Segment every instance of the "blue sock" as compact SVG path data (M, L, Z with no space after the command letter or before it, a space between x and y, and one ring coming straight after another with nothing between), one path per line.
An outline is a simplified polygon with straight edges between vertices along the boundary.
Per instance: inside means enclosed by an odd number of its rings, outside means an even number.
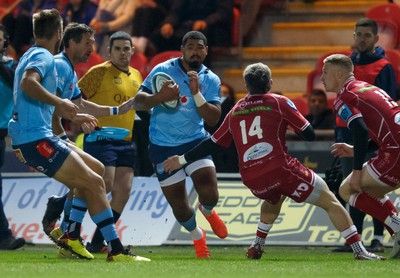
M68 232L71 238L79 238L80 236L80 230L83 219L87 210L87 204L85 200L80 198L74 197L72 201L72 205L69 222L68 228Z
M65 232L67 229L70 217L71 210L72 206L72 199L69 199L67 198L64 205L64 216L60 226L63 232Z
M179 222L186 230L190 232L194 230L195 229L197 225L196 220L196 215L194 212L190 219L184 222Z
M110 242L112 240L119 238L117 233L111 208L109 208L95 215L91 216L91 217L93 221L97 226L100 230L106 242Z

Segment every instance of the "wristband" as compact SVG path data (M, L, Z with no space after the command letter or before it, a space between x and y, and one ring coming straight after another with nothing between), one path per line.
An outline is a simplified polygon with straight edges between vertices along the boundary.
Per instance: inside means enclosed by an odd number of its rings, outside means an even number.
M110 109L110 116L117 115L119 114L119 108L116 106L108 108Z
M61 133L62 134L57 135L60 139L64 140L68 139L68 137L65 131Z
M185 165L187 162L184 156L185 155L182 155L178 157L178 162L179 160L180 165Z
M193 95L194 100L196 107L200 107L206 103L206 101L202 94L199 91L197 94Z

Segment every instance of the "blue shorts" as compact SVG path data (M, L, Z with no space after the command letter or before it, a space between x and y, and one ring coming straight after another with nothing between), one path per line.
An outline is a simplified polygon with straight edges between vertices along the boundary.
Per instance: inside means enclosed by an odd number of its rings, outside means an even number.
M149 158L153 165L154 170L160 182L163 181L172 176L182 169L175 170L170 174L164 171L163 162L169 157L175 155L181 155L190 150L205 139L199 139L188 143L173 147L165 146L161 146L150 143L149 148ZM206 159L212 161L211 155L206 156L201 159ZM196 162L194 161L184 165L183 169ZM208 165L203 166L209 166Z
M52 177L61 167L68 156L71 152L71 149L68 147L66 142L56 136L52 136L28 143L19 145L12 145L13 150L17 157L21 162L26 164L32 167L46 175Z
M89 142L84 141L84 151L96 158L106 166L127 167L134 168L135 165L136 149L135 145L130 142L123 140L99 140L101 141Z

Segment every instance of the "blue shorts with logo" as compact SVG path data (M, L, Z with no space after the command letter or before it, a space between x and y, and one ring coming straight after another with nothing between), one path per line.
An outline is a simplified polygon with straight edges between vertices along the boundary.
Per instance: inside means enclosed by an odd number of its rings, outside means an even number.
M174 171L170 174L164 171L163 162L169 157L176 155L181 155L185 153L193 148L207 138L198 139L191 142L187 143L177 146L172 147L166 146L161 146L150 143L149 146L149 157L159 181L162 181L172 176L181 169L179 169ZM207 156L200 159L207 159L212 160L211 154ZM182 168L185 168L193 162L187 164Z
M46 175L52 177L61 167L71 151L66 142L54 135L54 136L45 138L35 141L24 144L12 146L13 150L17 157L21 162L26 164L32 167Z
M136 153L136 149L135 145L128 141L122 140L118 140L106 139L93 142L88 142L84 141L84 146L83 144L84 151L96 158L106 166L127 167L134 168L135 164Z

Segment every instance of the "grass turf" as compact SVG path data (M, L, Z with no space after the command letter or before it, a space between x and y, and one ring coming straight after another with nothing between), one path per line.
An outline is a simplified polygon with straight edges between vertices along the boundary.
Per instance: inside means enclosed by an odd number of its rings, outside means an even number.
M283 247L277 246L267 247L266 251L261 260L250 260L245 257L245 246L209 246L213 258L205 260L195 259L193 247L187 246L136 247L133 251L139 255L151 258L153 262L147 263L125 263L105 262L106 254L96 254L94 261L89 261L73 259L58 259L55 247L39 246L28 246L16 251L0 251L0 278L6 278L21 277L34 278L92 277L100 278L105 277L111 278L128 277L213 277L287 277L292 276L297 278L306 277L380 277L392 277L400 272L400 260L372 261L355 261L351 253L331 253L332 248L316 247ZM388 256L390 251L388 248L384 254Z

